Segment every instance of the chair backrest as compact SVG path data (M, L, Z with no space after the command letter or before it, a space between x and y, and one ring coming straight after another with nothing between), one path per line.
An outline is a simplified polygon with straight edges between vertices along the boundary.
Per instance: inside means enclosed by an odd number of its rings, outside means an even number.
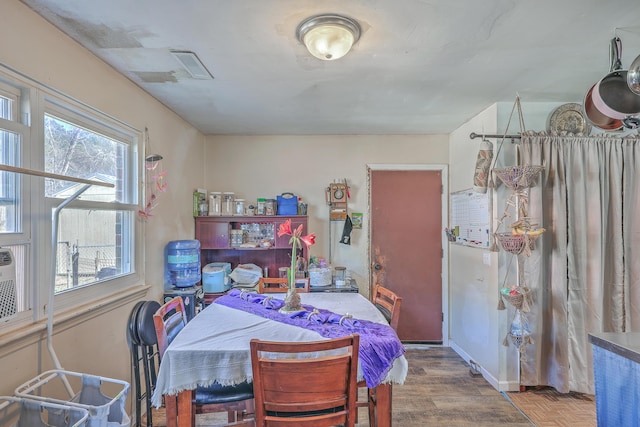
M258 291L260 293L286 293L288 289L288 278L259 278ZM297 292L302 293L306 293L310 292L310 278L297 278L295 283Z
M158 350L161 359L168 346L178 333L183 329L187 322L187 319L184 304L182 297L178 296L173 298L160 307L154 314L153 317L158 343Z
M328 340L309 342L272 342L252 339L250 343L255 404L256 427L265 427L273 424L295 426L312 425L316 427L333 426L341 423L348 427L354 427L356 416L358 349L359 343L359 334L354 334L349 336Z
M375 284L372 300L373 304L380 310L387 320L392 328L397 331L400 313L400 309L402 298L390 290L378 284Z

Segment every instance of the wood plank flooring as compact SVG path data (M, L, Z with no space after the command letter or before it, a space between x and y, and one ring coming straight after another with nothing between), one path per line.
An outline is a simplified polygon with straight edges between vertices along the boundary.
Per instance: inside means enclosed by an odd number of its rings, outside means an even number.
M408 350L406 354L409 364L409 372L404 385L393 388L393 425L400 427L446 426L464 427L469 426L483 427L506 426L533 426L532 422L515 407L499 392L488 383L483 377L470 375L470 367L455 351L447 347L433 347L426 350Z
M496 390L481 376L471 376L469 366L452 348L442 347L430 347L426 349L409 349L406 354L409 364L408 376L403 386L395 386L393 390L393 426L400 427L446 426L451 427L512 427L595 426L595 404L593 398L587 395L578 396L562 395L555 392L521 393L507 393L506 396ZM208 426L225 423L227 414L207 414L197 416L197 426ZM368 427L368 416L366 408L360 408L357 427ZM165 426L164 414L160 411L154 411L153 426Z
M531 419L535 422L537 427L597 427L595 396L576 392L560 393L550 387L533 387L524 392L513 392L506 393L507 398Z

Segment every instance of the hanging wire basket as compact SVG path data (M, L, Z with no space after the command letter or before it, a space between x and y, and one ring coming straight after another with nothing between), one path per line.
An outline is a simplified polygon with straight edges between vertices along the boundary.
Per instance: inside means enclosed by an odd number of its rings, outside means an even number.
M513 166L505 168L493 169L493 170L503 183L513 190L518 190L532 187L535 184L540 173L545 168L542 166L522 165L520 166Z
M521 234L515 234L508 232L504 232L502 233L495 233L496 237L505 251L517 255L529 252L534 249L534 243L538 236L539 235Z

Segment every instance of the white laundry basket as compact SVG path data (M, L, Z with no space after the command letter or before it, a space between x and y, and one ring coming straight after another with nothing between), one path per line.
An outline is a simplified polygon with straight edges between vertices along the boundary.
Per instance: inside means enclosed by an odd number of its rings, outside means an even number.
M99 376L62 370L50 370L43 373L18 387L15 392L17 396L27 399L31 399L82 408L88 411L89 415L86 427L130 427L131 421L125 410L125 403L130 387L128 382Z
M29 399L13 396L0 396L0 426L5 427L81 427L86 426L89 414L87 410L83 408Z

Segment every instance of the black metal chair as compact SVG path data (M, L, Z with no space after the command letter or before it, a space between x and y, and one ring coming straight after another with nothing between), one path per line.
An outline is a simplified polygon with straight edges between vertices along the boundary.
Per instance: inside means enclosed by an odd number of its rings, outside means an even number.
M145 401L146 413L146 427L153 426L152 418L151 397L156 384L157 370L159 366L159 356L153 315L160 305L157 301L140 301L134 306L128 320L127 339L130 350L134 377L136 426L142 426L142 402Z

